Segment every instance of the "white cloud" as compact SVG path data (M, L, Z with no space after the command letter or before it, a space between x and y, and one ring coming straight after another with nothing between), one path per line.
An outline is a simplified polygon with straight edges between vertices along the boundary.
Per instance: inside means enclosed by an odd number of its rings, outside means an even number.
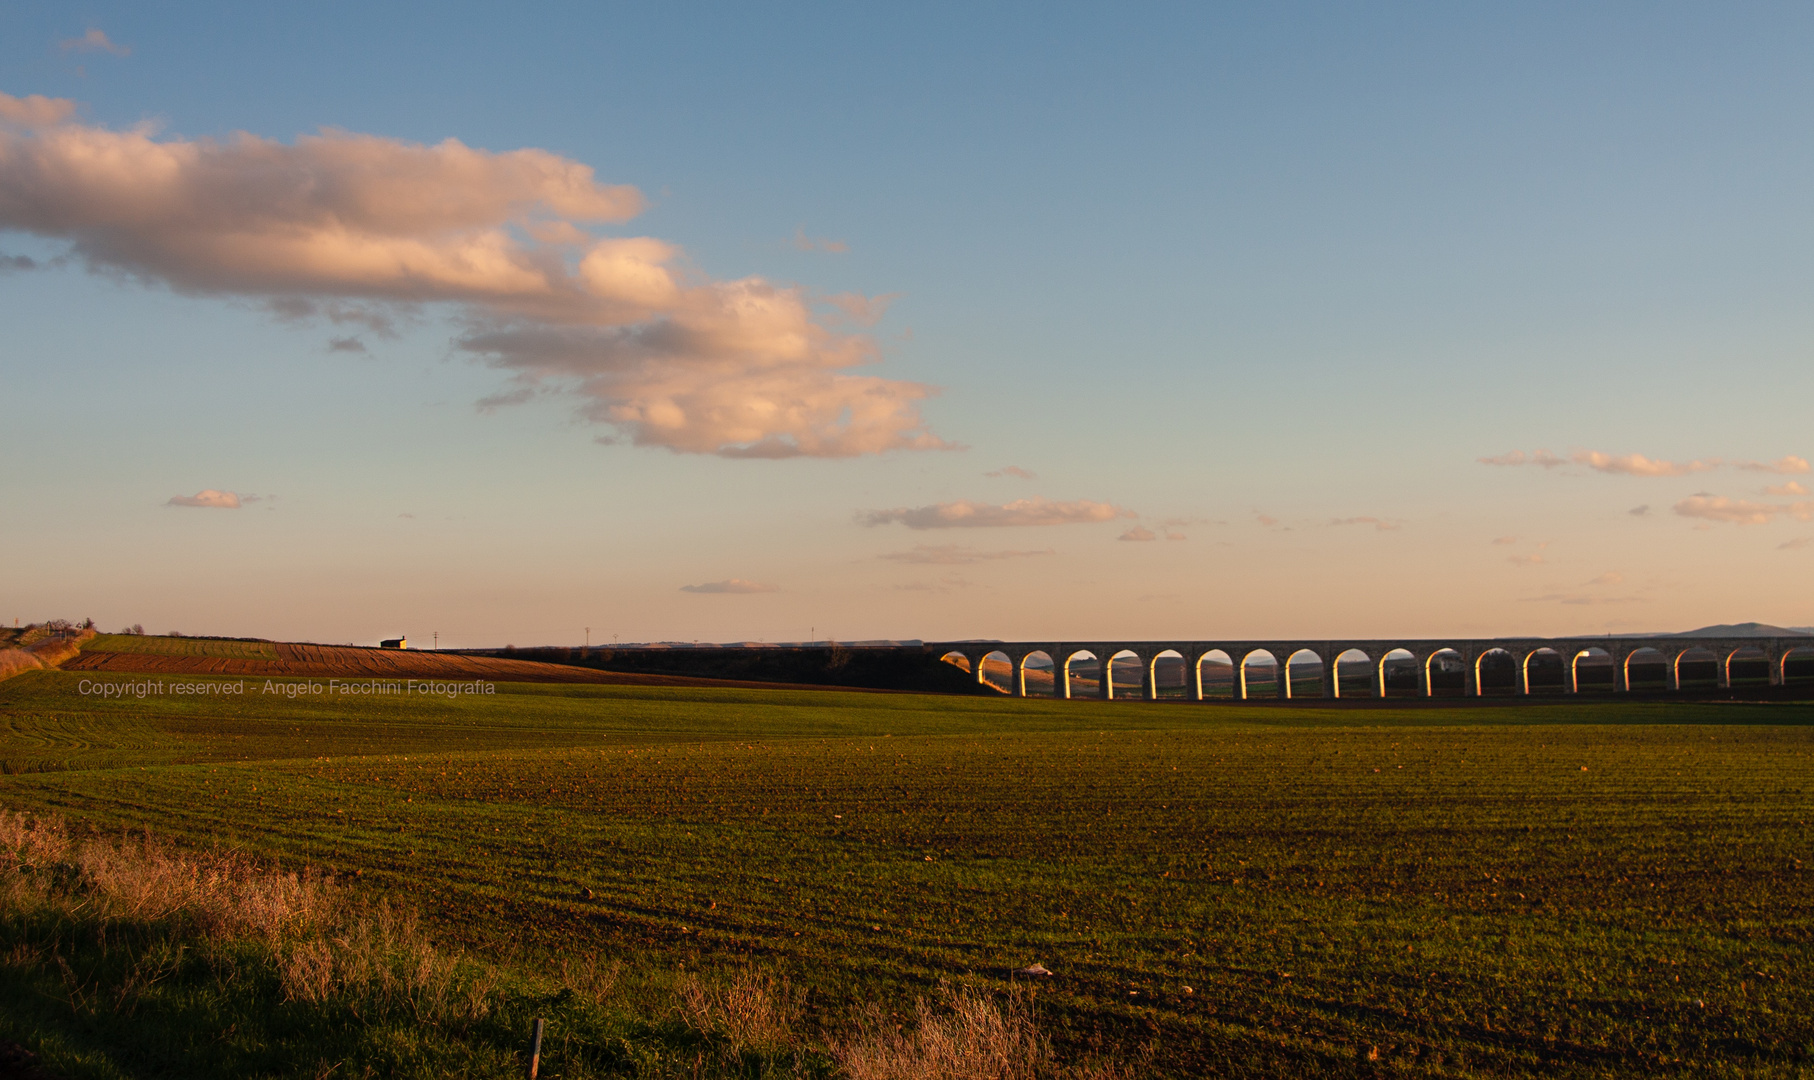
M734 578L720 581L693 585L682 585L679 591L702 594L742 594L771 593L780 591L778 586Z
M1061 525L1100 522L1137 516L1132 511L1109 504L1086 500L1058 501L1036 497L1012 501L1000 506L963 500L913 508L900 508L870 511L859 515L858 521L870 526L899 523L915 530L960 527L1009 527Z
M105 52L122 57L130 54L131 48L113 43L104 32L98 28L90 27L82 37L63 40L59 44L62 51L83 53L98 52Z
M593 229L629 220L645 203L634 187L598 183L590 166L539 149L487 152L450 139L432 146L330 129L286 144L241 132L227 139L159 139L146 127L117 131L72 121L73 102L0 95L0 227L63 240L89 268L164 284L183 293L261 298L280 316L371 322L373 330L428 305L443 305L466 323L455 347L511 374L511 389L494 403L542 389L574 401L580 416L640 445L734 457L846 456L954 446L928 432L917 407L935 388L852 372L881 358L871 338L833 331L815 319L805 292L756 277L715 281L688 268L680 248L653 237L598 236ZM888 300L843 297L831 302L857 321L878 316Z
M1801 520L1814 519L1814 502L1803 501L1791 504L1762 503L1707 494L1697 494L1677 502L1673 508L1675 513L1681 516L1742 525L1766 524L1779 517L1786 516Z
M1116 538L1121 541L1157 541L1157 535L1150 530L1136 524Z
M1022 550L981 551L960 545L947 545L916 545L909 551L886 553L876 556L881 559L913 564L936 565L964 565L987 561L997 561L1055 554L1052 549Z
M165 505L179 507L237 509L243 504L241 498L235 492L205 489L191 496L172 496Z
M988 478L1001 478L1006 477L1027 480L1036 479L1037 474L1029 470L1013 465L1008 465L1000 469L988 472L983 475Z

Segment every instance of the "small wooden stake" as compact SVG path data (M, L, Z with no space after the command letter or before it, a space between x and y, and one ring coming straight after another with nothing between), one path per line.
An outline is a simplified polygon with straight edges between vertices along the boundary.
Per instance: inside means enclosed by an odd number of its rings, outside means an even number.
M544 1018L537 1017L534 1022L528 1074L529 1080L536 1080L539 1070L539 1061L544 1030Z

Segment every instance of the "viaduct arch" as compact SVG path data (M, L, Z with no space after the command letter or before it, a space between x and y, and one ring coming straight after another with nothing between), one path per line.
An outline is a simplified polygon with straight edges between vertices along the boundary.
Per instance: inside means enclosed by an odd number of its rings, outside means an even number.
M1764 660L1771 687L1784 684L1791 652L1814 650L1814 638L1678 637L1583 637L1579 638L1246 640L1238 639L1173 640L975 641L927 643L924 648L938 656L964 656L976 681L993 686L984 676L984 656L1006 656L1012 671L1009 694L1029 697L1027 661L1037 655L1053 665L1053 696L1071 699L1078 676L1073 661L1092 656L1099 671L1091 695L1106 700L1116 697L1117 681L1138 680L1142 699L1159 700L1158 663L1164 653L1175 653L1185 668L1184 698L1204 701L1203 660L1213 653L1223 654L1233 665L1235 700L1253 699L1244 670L1250 657L1268 653L1279 666L1270 697L1293 699L1288 664L1291 658L1307 652L1322 662L1323 672L1315 697L1337 699L1348 681L1350 694L1370 682L1372 693L1383 696L1386 658L1402 661L1407 653L1417 672L1417 697L1432 697L1436 671L1460 667L1463 696L1486 696L1481 680L1482 662L1489 652L1502 651L1517 665L1512 694L1581 693L1581 661L1611 659L1613 693L1631 691L1633 660L1640 653L1650 654L1637 660L1666 668L1665 688L1681 690L1686 653L1711 652L1719 689L1732 686L1734 662ZM1561 659L1564 677L1559 687L1533 686L1530 675L1534 658L1548 651ZM1354 653L1362 655L1372 671L1369 681L1345 680L1337 673L1336 658L1352 666ZM1139 662L1116 671L1111 659L1130 652Z

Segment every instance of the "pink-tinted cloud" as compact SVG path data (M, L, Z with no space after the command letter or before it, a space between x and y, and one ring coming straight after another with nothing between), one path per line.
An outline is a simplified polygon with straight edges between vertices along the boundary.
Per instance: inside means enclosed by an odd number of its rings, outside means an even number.
M1586 582L1587 585L1600 586L1618 584L1624 582L1624 576L1616 571L1608 571Z
M95 270L121 273L188 293L255 297L294 317L394 318L431 303L449 307L468 327L455 346L512 374L512 392L543 389L575 401L580 415L635 444L734 457L852 456L902 449L953 448L927 431L917 407L935 388L851 372L880 358L868 337L835 332L815 320L804 291L754 277L715 281L687 269L682 251L658 238L600 236L591 230L633 218L645 205L634 187L600 183L586 165L534 148L495 153L449 140L430 146L330 129L286 144L243 133L224 140L159 139L147 128L119 131L73 122L71 102L0 95L0 226L68 241L71 253ZM861 304L861 314L878 314L885 297Z
M1153 531L1137 525L1123 532L1117 539L1121 541L1134 541L1138 542L1155 541L1159 538Z
M1390 521L1369 516L1360 516L1347 518L1333 519L1328 523L1332 526L1371 525L1377 531L1397 531L1401 526Z
M1779 485L1768 486L1763 490L1764 495L1779 497L1804 496L1809 494L1809 489L1797 481L1791 480Z
M1648 477L1676 477L1723 468L1788 474L1810 472L1810 464L1804 459L1788 455L1773 462L1731 461L1719 458L1681 462L1650 458L1636 453L1617 455L1588 450L1573 451L1567 458L1558 457L1545 449L1528 454L1518 451L1477 459L1480 463L1499 466L1535 465L1548 469L1573 463L1604 473Z
M1037 474L1029 470L1013 465L1008 465L1000 469L988 472L983 475L988 478L1001 478L1006 477L1027 480L1035 480Z
M809 237L801 226L797 228L791 242L794 249L802 251L821 251L840 254L849 252L848 244L841 240Z
M876 556L881 559L912 564L937 565L964 565L987 561L997 561L1041 556L1054 554L1053 549L1024 550L980 551L973 548L953 544L949 545L916 545L909 551L886 553Z
M1790 517L1799 520L1809 520L1814 517L1814 502L1803 501L1790 504L1762 503L1707 494L1698 494L1678 501L1672 509L1680 516L1741 525L1766 524L1780 517Z
M681 586L679 591L700 594L744 594L771 593L780 591L778 586L735 578L707 583Z
M82 37L63 40L59 44L62 51L82 53L105 52L118 56L128 56L132 50L128 47L119 45L110 40L106 34L98 28L90 27Z
M1769 472L1783 474L1805 474L1811 471L1810 463L1806 459L1792 455L1788 455L1773 462L1735 462L1732 467L1746 471Z
M242 504L241 498L235 492L205 489L191 496L172 496L165 505L177 507L231 509L239 509Z
M1565 459L1557 457L1546 450L1539 450L1529 456L1521 450L1494 456L1477 458L1478 463L1499 466L1518 466L1530 464L1548 468L1552 468L1569 463Z
M1036 497L997 505L962 500L920 507L870 511L859 515L859 522L871 526L899 523L916 530L960 527L1026 527L1093 523L1138 516L1131 511L1109 504L1086 500L1058 501Z
M859 293L844 292L828 296L823 299L835 308L843 318L858 326L873 327L885 314L888 309L902 294L898 293L880 294L871 298Z

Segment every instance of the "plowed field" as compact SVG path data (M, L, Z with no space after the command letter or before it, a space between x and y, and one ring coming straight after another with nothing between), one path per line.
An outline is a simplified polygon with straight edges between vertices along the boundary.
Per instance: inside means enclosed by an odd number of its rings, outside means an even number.
M294 643L204 641L208 648L180 653L169 651L169 642L191 642L197 639L132 638L104 634L76 657L60 665L63 670L116 674L235 675L267 677L485 680L503 682L563 683L660 686L767 686L772 685L686 677L607 672L543 662L406 650L394 650ZM122 651L142 644L150 647L143 651Z

